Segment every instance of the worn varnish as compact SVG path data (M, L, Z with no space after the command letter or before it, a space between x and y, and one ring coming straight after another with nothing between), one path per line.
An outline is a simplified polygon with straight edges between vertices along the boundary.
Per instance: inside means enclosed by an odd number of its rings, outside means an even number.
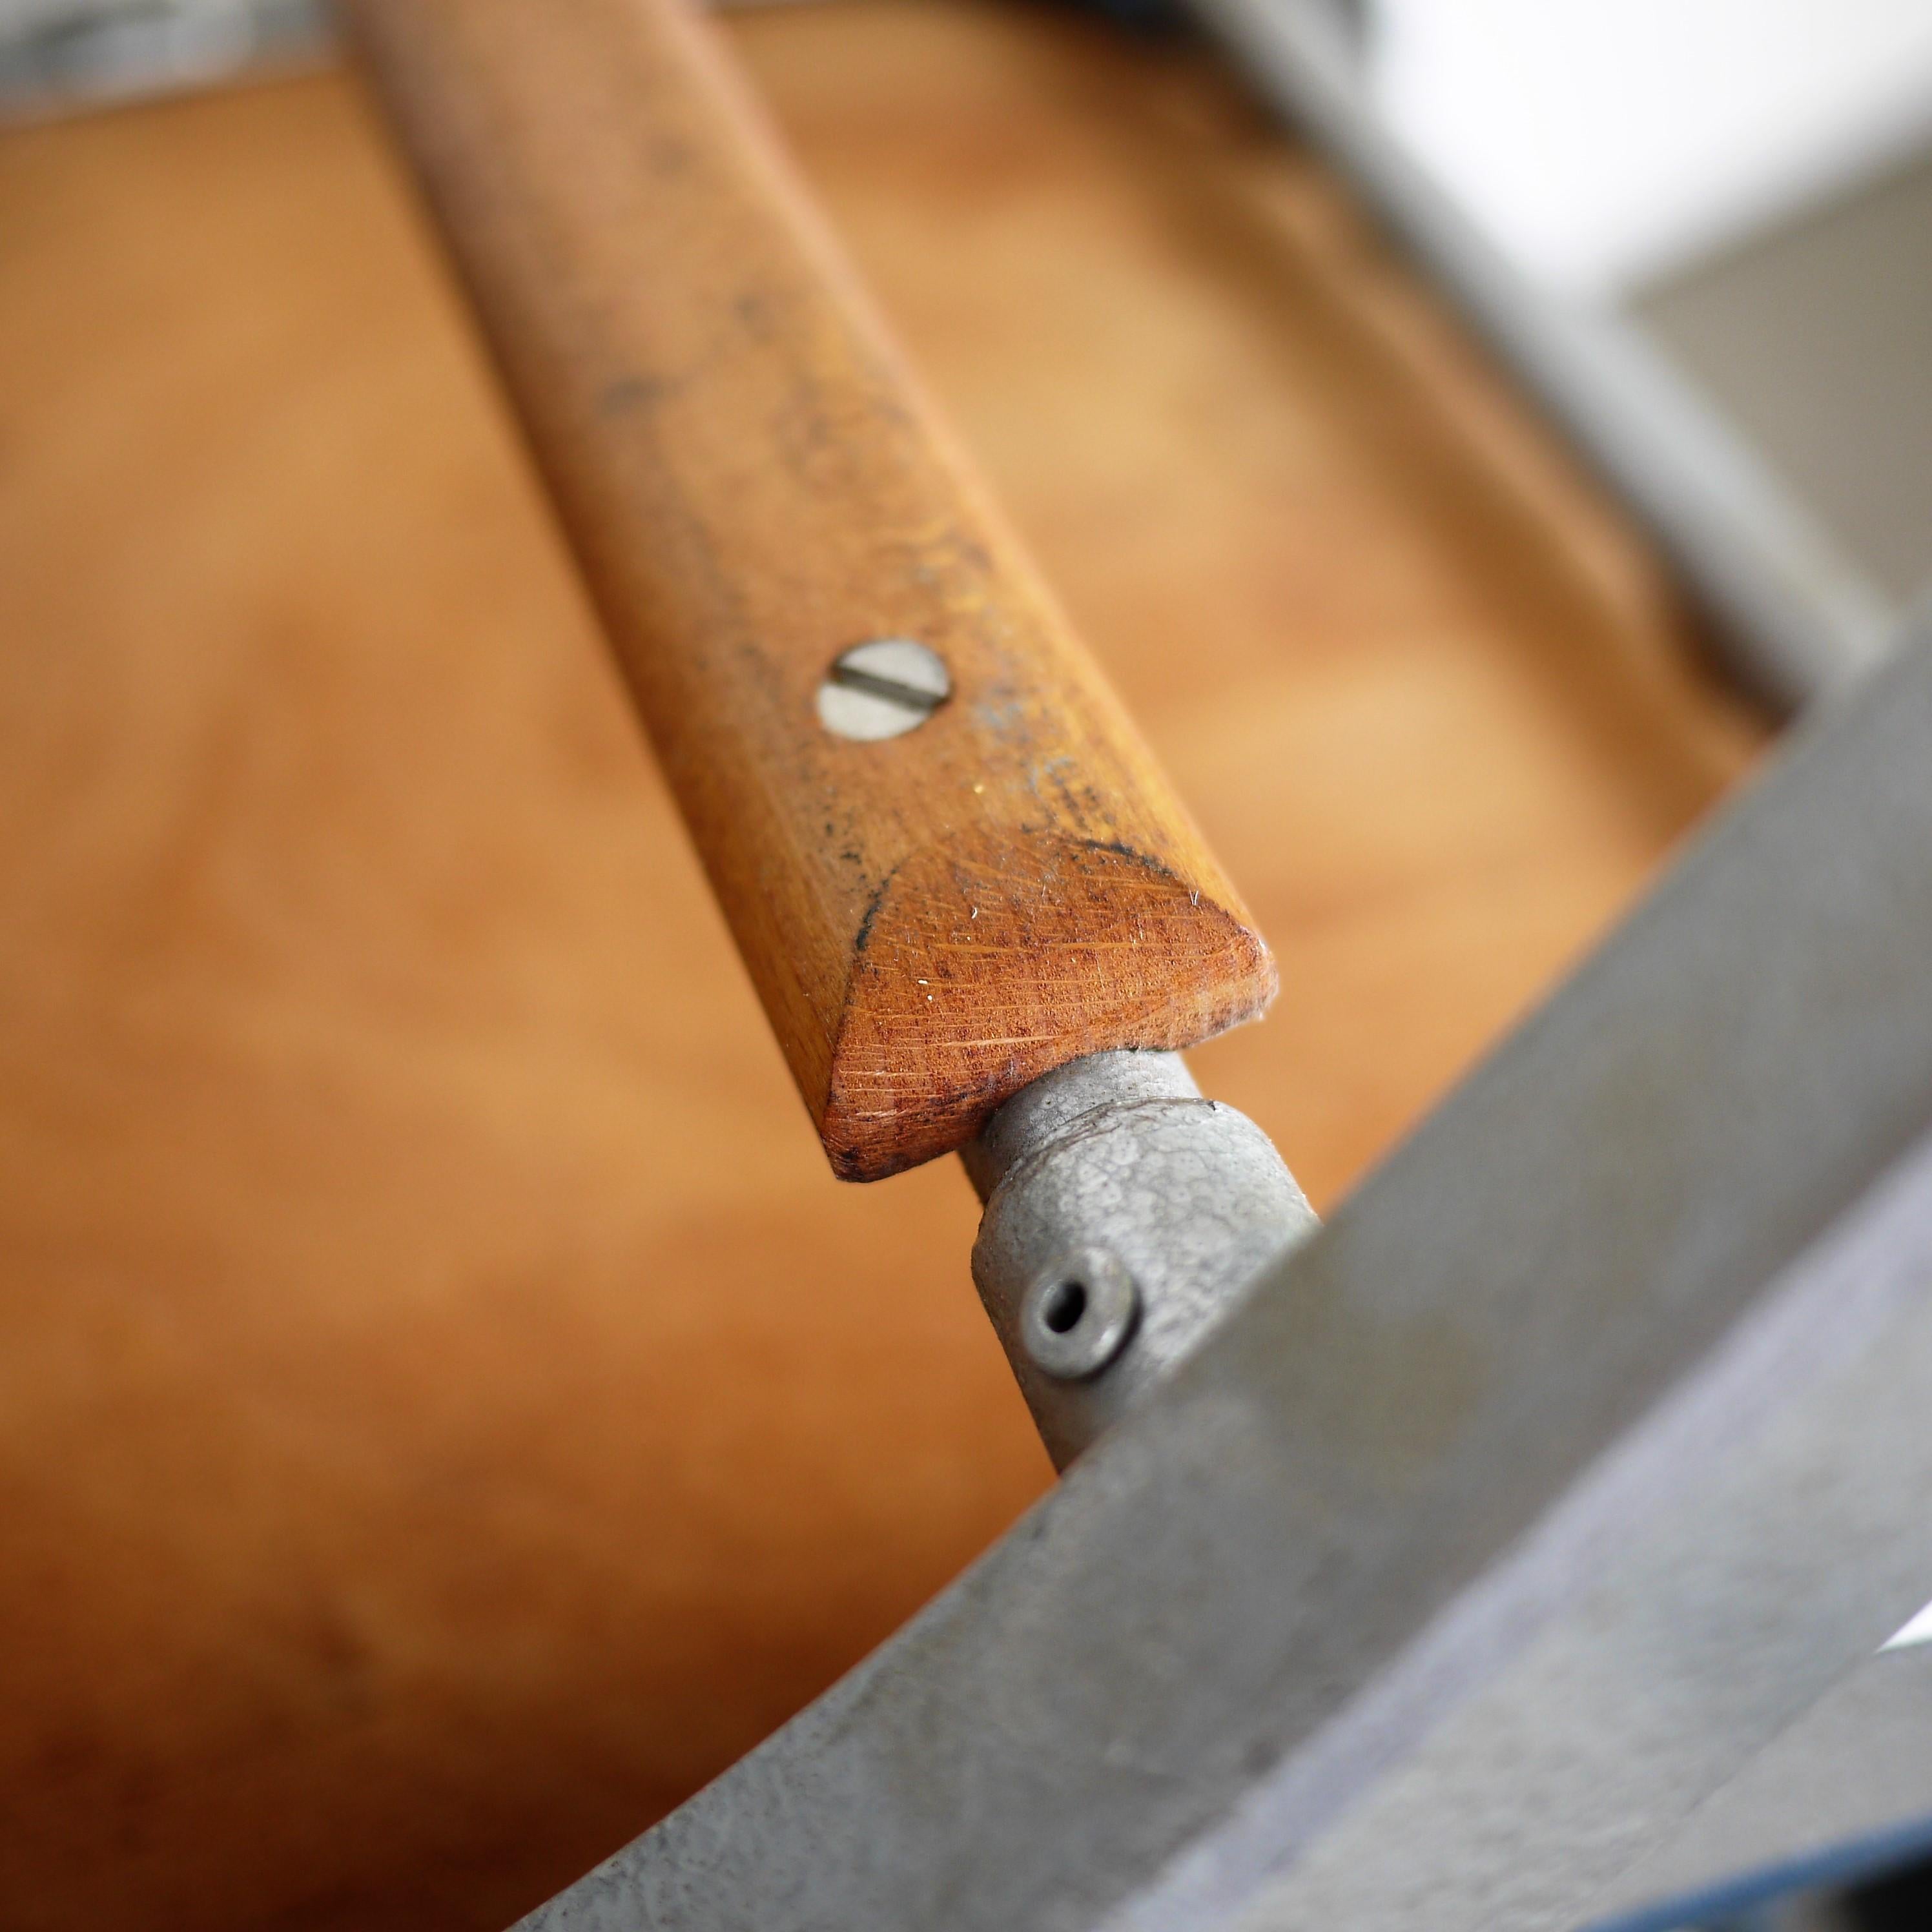
M854 1190L829 1175L428 227L355 87L328 76L0 134L0 1925L50 1932L496 1932L748 1750L970 1560L1052 1478L967 1272L976 1204L950 1162ZM1202 63L1119 37L1078 12L986 0L836 0L729 14L733 38L861 269L1255 911L1282 962L1283 998L1193 1058L1204 1085L1265 1124L1324 1211L1619 912L1750 755L1752 735L1702 680L1658 569L1316 168Z
M514 0L368 0L353 10L376 78L446 228L673 788L836 1172L872 1180L956 1148L1003 1098L1066 1059L1106 1048L1192 1046L1262 1012L1275 991L1274 967L1244 908L1158 773L1142 740L953 450L711 37L681 0L579 0L557 9ZM916 730L884 742L853 742L820 727L814 697L836 656L879 638L916 639L946 664L952 694Z

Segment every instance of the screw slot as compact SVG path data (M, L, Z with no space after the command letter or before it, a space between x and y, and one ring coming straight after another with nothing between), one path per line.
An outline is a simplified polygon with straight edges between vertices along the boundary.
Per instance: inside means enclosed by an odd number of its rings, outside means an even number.
M1132 1334L1139 1313L1139 1298L1132 1277L1118 1258L1105 1250L1087 1248L1039 1276L1022 1299L1020 1312L1022 1337L1028 1354L1039 1368L1058 1379L1080 1380L1098 1373L1117 1357Z
M886 638L862 644L842 652L830 668L816 694L819 720L832 734L856 741L877 741L900 735L922 724L951 694L951 678L944 662L930 648L912 639Z

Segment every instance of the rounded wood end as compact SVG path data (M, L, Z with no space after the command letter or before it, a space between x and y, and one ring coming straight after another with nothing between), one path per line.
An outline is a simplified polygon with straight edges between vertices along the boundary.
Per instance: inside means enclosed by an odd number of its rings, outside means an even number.
M1092 1052L1126 1048L1169 1051L1194 1045L1263 1012L1278 988L1273 957L1247 921L1152 858L1117 844L1034 836L922 853L898 868L876 895L860 934L819 1128L835 1171L843 1178L873 1180L958 1148L1002 1101L1053 1067Z

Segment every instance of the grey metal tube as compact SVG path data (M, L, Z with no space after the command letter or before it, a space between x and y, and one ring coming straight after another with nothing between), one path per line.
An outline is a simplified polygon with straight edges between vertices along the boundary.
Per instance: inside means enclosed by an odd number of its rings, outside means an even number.
M1610 313L1586 310L1533 284L1503 256L1382 125L1362 89L1343 21L1318 0L1186 0L1194 14L1226 46L1266 101L1336 162L1644 526L1675 566L1712 626L1713 646L1734 676L1775 710L1786 712L1850 684L1880 658L1900 626L1886 599L1790 496L1747 446L1640 334Z
M962 1157L986 1207L972 1260L974 1279L1049 1452L1062 1468L1188 1354L1261 1275L1318 1223L1267 1134L1234 1108L1203 1098L1178 1054L1120 1052L1088 1055L1043 1076L1005 1104Z

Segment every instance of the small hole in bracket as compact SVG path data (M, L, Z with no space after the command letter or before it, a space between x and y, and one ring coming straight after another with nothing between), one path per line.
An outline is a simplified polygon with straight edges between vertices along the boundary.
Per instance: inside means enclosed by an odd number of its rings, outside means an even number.
M1041 1318L1047 1328L1055 1334L1065 1334L1076 1327L1086 1312L1088 1298L1085 1285L1077 1280L1066 1280L1057 1282L1046 1298L1041 1308Z

